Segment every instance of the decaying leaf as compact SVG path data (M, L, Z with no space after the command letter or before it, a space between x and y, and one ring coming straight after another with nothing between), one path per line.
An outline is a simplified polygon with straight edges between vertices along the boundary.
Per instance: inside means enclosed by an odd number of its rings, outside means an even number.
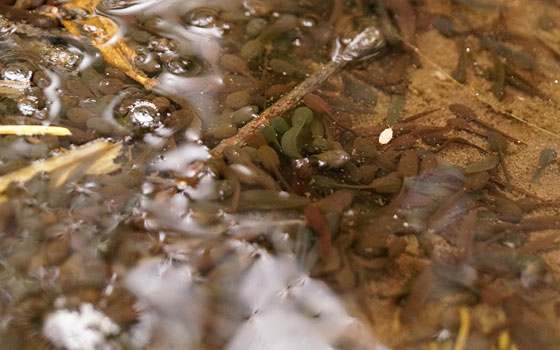
M72 135L69 129L62 127L51 126L33 125L0 125L0 135L42 135L47 134L59 136Z
M79 38L83 32L88 35L92 43L101 53L104 59L111 64L121 70L130 77L143 85L146 89L150 90L158 83L156 79L148 78L143 72L133 65L132 60L135 56L135 51L131 49L121 38L112 42L116 37L118 30L118 26L114 21L109 18L96 15L93 13L100 0L74 0L62 5L65 7L80 7L92 15L85 19L65 20L61 21L62 25L73 35Z
M122 147L122 142L112 143L99 139L45 160L33 164L0 177L0 193L4 192L12 182L23 182L27 181L40 172L55 173L55 180L53 184L57 186L66 181L72 173L74 173L79 166L81 175L98 175L108 173L117 170L121 165L114 163L114 159L119 155Z

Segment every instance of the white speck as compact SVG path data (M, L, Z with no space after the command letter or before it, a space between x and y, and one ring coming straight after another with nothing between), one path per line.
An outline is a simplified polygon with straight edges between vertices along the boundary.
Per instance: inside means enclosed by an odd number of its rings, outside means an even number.
M448 79L448 76L442 72L438 70L436 70L432 75L438 79L444 81Z
M395 213L393 216L393 220L394 218L395 220L399 218L398 217Z
M411 225L407 222L404 222L403 225L403 226L407 228Z
M115 273L113 273L110 282L105 289L104 294L104 296L109 296L113 293L114 289L114 286L117 278L117 274Z
M154 185L150 183L146 182L142 184L142 193L145 194L149 194L153 192L154 190Z
M302 21L303 26L306 27L312 27L314 26L314 22L313 20L308 18L304 18Z
M436 340L439 342L443 342L451 338L451 334L449 330L445 329L443 329L437 333L436 336Z
M391 127L384 129L379 136L379 143L382 145L388 144L391 140L393 137L393 131Z
M66 298L62 296L63 297L58 297L54 302L54 307L59 308L61 308L65 306L67 301L66 302Z
M111 350L114 348L110 344L106 343L106 336L116 335L120 332L120 328L108 317L102 313L94 309L90 303L81 303L79 311L59 310L50 315L47 319L43 327L43 334L56 346L68 350Z
M307 159L296 159L295 162L295 167L298 169L303 167L308 161Z

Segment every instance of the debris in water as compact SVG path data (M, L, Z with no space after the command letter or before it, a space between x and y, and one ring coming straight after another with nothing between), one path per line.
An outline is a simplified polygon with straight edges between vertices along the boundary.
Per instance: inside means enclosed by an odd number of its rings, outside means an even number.
M393 129L389 127L389 128L384 129L379 136L379 142L381 145L385 145L389 143L392 140L393 136Z
M47 134L59 136L64 136L72 134L69 129L62 127L51 126L29 125L0 125L0 135L42 135Z

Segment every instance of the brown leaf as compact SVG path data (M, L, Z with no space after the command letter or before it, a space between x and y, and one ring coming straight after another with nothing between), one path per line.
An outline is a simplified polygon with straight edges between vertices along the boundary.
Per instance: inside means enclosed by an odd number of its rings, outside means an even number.
M64 5L64 7L79 7L92 14L85 19L77 19L72 21L66 20L61 21L64 27L73 35L79 38L82 32L88 33L93 45L100 50L103 57L107 62L121 70L130 77L143 85L146 89L150 90L158 83L157 79L149 78L143 72L133 65L132 60L135 56L135 51L131 48L121 39L117 40L114 44L109 42L117 35L118 29L118 25L110 18L99 16L93 14L95 8L101 0L74 0Z

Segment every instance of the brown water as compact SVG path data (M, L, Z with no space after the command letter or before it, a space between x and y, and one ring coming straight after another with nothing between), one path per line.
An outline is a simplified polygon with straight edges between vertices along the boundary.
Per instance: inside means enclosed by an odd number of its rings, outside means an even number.
M281 350L286 349L491 349L506 350L559 349L560 198L556 152L560 147L558 119L560 36L560 6L554 1L399 0L267 1L14 1L0 0L0 123L6 125L49 125L67 128L72 135L2 135L0 143L0 349L114 350L129 349Z

